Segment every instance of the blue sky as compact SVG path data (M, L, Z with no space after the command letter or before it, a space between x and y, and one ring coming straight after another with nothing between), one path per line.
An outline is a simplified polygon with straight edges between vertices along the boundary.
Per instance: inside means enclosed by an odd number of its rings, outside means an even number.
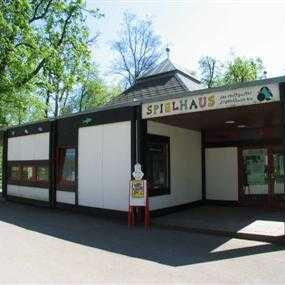
M284 58L285 50L285 0L274 1L250 0L223 1L205 0L123 0L87 0L87 8L99 8L106 16L98 20L92 18L87 21L92 33L98 30L101 34L96 45L92 49L94 58L100 69L102 76L109 82L114 79L111 70L111 66L113 54L110 48L110 42L116 38L122 19L124 11L128 10L142 17L147 15L152 17L155 31L160 35L163 42L169 44L171 50L170 57L176 63L193 71L198 71L198 61L201 56L208 55L224 60L229 58L232 52L238 55L250 57L262 57L269 77L285 75L285 62Z

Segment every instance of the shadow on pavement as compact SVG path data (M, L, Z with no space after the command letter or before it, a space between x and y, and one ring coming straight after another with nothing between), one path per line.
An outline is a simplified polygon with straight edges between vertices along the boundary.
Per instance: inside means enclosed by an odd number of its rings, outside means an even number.
M35 207L0 200L0 227L2 222L12 224L29 230L86 246L132 257L139 258L171 266L179 266L234 258L239 257L276 251L285 250L285 246L274 245L265 243L244 241L243 247L233 247L225 244L230 241L230 238L198 234L193 234L174 231L153 229L147 233L142 227L129 230L126 224L118 223L92 216L66 211Z

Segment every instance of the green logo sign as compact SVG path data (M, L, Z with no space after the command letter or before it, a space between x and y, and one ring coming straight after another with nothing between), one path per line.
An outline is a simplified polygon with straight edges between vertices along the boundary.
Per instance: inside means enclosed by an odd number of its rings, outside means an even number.
M267 100L265 101L270 101L272 99L273 95L271 91L268 87L262 87L259 92L257 96L258 101L263 102L261 101Z

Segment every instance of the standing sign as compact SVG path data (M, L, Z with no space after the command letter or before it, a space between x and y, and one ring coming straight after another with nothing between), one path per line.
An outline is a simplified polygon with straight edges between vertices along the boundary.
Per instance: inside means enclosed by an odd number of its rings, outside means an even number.
M134 179L130 181L129 198L129 204L128 223L129 227L134 225L135 223L135 211L138 211L139 206L140 207L144 207L144 214L145 228L149 228L150 219L149 212L148 194L147 191L147 181L142 179L144 175L144 174L141 169L141 166L138 162L134 167L134 171L132 174L134 178Z
M146 206L147 195L146 184L146 180L131 180L130 183L130 206Z

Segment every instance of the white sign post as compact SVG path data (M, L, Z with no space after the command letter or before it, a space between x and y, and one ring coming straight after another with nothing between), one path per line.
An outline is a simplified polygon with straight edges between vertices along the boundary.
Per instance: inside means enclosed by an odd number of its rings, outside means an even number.
M146 204L146 199L147 195L146 190L146 180L142 180L144 174L141 169L141 164L137 163L136 163L134 167L134 171L132 175L135 179L130 181L130 187L129 196L130 206L145 206Z
M135 170L134 171L132 174L132 176L133 176L135 180L141 180L143 178L144 174L141 169L141 165L140 163L136 163L134 167Z
M150 222L149 209L148 197L147 188L147 181L142 179L144 175L144 174L141 169L141 164L137 163L136 163L134 167L134 171L131 175L135 178L134 179L130 181L129 196L129 204L128 223L129 227L133 226L135 222L134 208L137 207L144 207L145 211L145 226L147 230L149 227Z

